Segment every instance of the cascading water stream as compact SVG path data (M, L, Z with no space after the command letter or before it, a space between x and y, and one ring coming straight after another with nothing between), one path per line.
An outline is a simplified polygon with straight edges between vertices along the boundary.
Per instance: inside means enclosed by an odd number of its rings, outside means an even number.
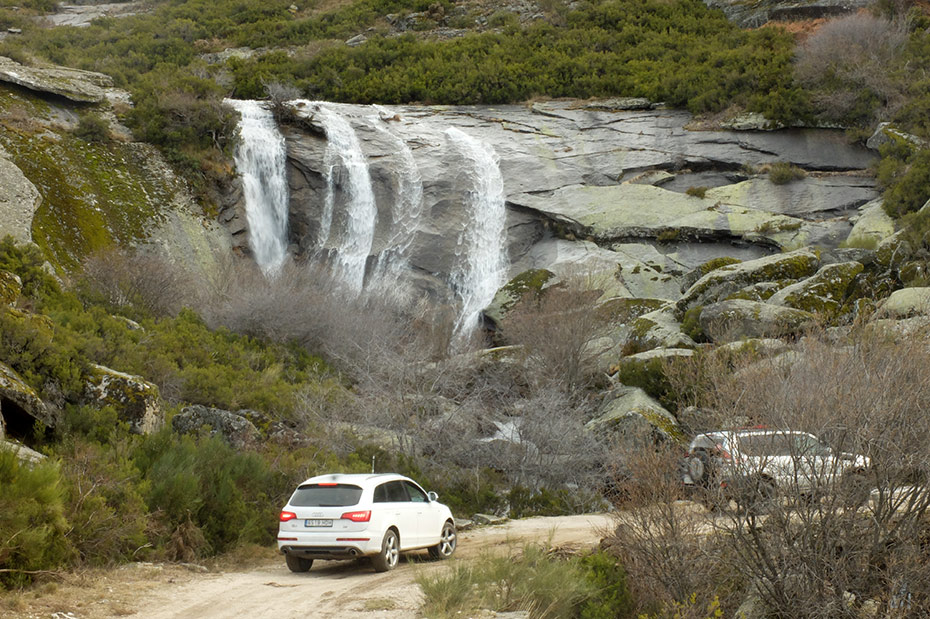
M450 279L453 287L462 304L454 329L454 337L460 340L468 335L477 324L481 310L491 302L496 292L504 282L507 264L506 252L505 205L503 179L499 168L497 155L491 147L456 128L451 128L444 131L449 143L461 158L463 163L461 170L469 175L467 181L472 187L463 195L466 212L465 226L458 238L456 259Z
M377 218L377 209L367 161L356 133L347 120L335 111L315 102L315 111L328 139L324 159L325 178L327 185L319 244L320 248L332 248L335 252L335 267L338 277L355 295L361 292L364 284L366 262L372 247ZM336 214L337 188L341 188L345 198L343 208Z
M249 235L249 243L256 262L267 277L275 275L285 260L287 249L287 227L289 203L288 188L285 176L285 162L286 154L284 138L279 132L272 114L261 102L227 99L226 102L240 113L241 119L239 123L240 142L234 156L235 164L242 178Z
M396 154L401 163L397 168L396 185L394 194L395 198L391 213L391 226L384 249L380 252L373 279L378 283L378 288L387 291L395 291L404 271L408 267L409 252L423 209L423 186L420 172L410 148L403 139L383 126L382 117L395 116L379 106L373 106L379 114L370 118L372 126L389 140L394 146Z

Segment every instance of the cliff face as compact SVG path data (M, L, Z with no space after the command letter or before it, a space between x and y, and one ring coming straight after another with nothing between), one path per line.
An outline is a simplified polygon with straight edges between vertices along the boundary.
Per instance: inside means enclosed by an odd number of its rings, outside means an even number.
M37 243L55 267L67 270L75 268L89 253L115 245L145 247L196 268L207 269L230 249L227 232L204 216L186 186L174 174L153 146L131 141L128 131L116 122L112 105L124 104L127 94L115 89L106 75L63 68L31 69L7 59L0 59L0 144L0 181L4 190L0 202L0 232ZM83 114L99 115L109 123L108 135L87 139L75 135Z
M677 299L684 275L703 262L721 256L752 258L809 245L833 248L848 238L862 206L878 197L872 179L862 171L873 162L874 152L847 145L841 133L822 130L750 131L691 131L689 113L660 109L616 109L621 103L590 105L573 102L555 102L530 106L468 107L378 107L311 103L298 105L305 120L285 127L290 189L290 243L302 257L318 251L328 192L336 192L336 220L349 185L340 163L333 174L321 109L341 115L353 128L366 161L378 217L370 254L371 263L390 246L400 183L412 175L422 182L422 212L412 232L409 261L412 271L431 276L433 291L444 288L459 248L461 231L471 225L462 206L471 188L469 163L453 148L446 131L453 126L491 147L498 157L507 213L506 225L509 277L529 269L545 269L558 273L581 270L610 274L618 296ZM763 171L775 163L790 162L806 171L806 177L776 186ZM401 156L405 146L413 157Z

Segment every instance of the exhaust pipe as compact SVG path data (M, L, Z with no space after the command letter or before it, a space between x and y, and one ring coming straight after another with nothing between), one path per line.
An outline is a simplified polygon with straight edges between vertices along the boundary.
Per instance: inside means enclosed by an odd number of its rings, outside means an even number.
M358 554L356 550L354 549L349 549L349 553L351 556L355 556Z

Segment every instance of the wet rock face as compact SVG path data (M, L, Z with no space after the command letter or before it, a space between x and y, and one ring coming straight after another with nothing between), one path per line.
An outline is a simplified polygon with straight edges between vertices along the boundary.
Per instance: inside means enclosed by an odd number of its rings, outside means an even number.
M507 206L507 235L510 263L507 279L531 269L546 269L561 277L569 271L622 272L613 293L619 296L645 296L677 300L682 276L707 260L721 256L751 259L808 245L834 247L847 238L859 207L878 196L871 179L846 173L869 167L876 153L846 144L841 132L821 130L741 131L688 131L691 116L683 111L563 102L548 102L531 106L389 107L323 104L348 120L357 135L369 167L378 215L372 256L389 245L398 188L411 163L400 154L400 143L408 147L423 189L423 202L410 251L410 267L441 291L462 229L463 161L451 150L445 131L452 126L491 146L499 158ZM313 250L318 241L326 188L326 139L321 124L312 118L285 128L290 192L290 240L300 254ZM807 178L777 187L764 176L739 171L788 161L810 172ZM647 173L662 173L661 186L642 180ZM689 188L709 186L702 196L685 194ZM336 169L337 195L347 187Z

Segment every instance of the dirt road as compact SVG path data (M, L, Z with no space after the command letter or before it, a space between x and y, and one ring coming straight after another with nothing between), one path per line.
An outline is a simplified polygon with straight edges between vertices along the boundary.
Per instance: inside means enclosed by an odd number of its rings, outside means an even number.
M83 619L134 616L150 619L196 618L201 619L239 617L284 619L314 617L338 619L356 618L415 617L422 601L415 575L445 569L449 562L429 562L425 553L404 556L395 571L378 574L359 562L316 562L309 573L297 574L289 572L280 556L267 554L244 570L228 569L204 573L178 566L141 565L120 570L103 578L87 575L79 582L67 582L34 599L22 599L12 617L54 617L58 619ZM506 550L507 545L535 541L560 546L595 546L609 529L612 521L608 514L524 519L461 533L455 560L467 561L487 550Z

